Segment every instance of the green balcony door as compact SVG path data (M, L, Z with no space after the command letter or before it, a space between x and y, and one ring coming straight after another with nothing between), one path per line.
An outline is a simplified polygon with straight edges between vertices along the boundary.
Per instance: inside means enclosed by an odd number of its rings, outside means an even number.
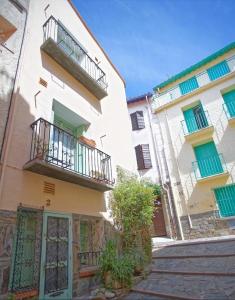
M208 126L208 122L204 111L201 104L199 104L194 107L184 111L184 116L186 124L188 131L188 133L191 133L201 129Z
M223 171L223 169L220 158L217 151L216 147L213 141L212 141L205 144L198 146L194 147L195 156L198 163L198 167L200 172L201 177L205 177L224 172Z
M223 217L228 217L235 216L235 184L230 184L232 185L229 185L221 187L214 189L216 200L217 203L219 208L220 214Z
M233 90L227 93L223 94L224 101L226 105L228 111L231 118L235 117L235 90Z
M45 212L43 218L43 227L42 250L41 262L40 283L40 299L72 299L72 240L71 217L66 215Z

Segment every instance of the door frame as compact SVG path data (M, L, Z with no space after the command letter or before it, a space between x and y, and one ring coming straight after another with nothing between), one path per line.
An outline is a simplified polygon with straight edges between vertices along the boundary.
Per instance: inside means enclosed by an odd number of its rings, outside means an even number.
M44 295L45 279L45 271L46 251L46 244L47 222L47 217L61 217L68 218L69 222L68 247L68 279L68 294L69 298L67 299L72 299L72 294L73 266L72 239L72 214L59 213L55 212L48 211L44 211L43 214L43 225L42 232L41 253L41 258L40 273L39 294L39 299L43 300L48 299L52 299L52 298L56 299L56 297L47 297Z

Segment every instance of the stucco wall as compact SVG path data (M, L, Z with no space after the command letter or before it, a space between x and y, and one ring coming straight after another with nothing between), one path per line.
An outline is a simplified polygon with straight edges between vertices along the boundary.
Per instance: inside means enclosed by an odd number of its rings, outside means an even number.
M31 1L21 64L21 71L18 84L15 88L16 105L10 149L7 155L7 166L4 178L2 198L0 205L1 209L15 210L19 202L31 206L45 206L50 199L49 210L97 215L105 210L105 201L103 193L97 191L22 170L25 163L29 160L31 137L31 131L30 124L39 117L51 120L53 98L90 123L87 133L88 137L95 140L98 148L111 155L114 174L115 175L116 164L132 171L135 171L135 160L133 148L131 142L131 127L127 109L124 83L112 66L71 7L67 0L57 0L43 1ZM96 56L100 62L100 66L106 74L108 85L108 96L99 101L79 82L40 49L43 42L43 31L42 26L51 14L60 20L88 51L93 60ZM43 193L43 181L55 182L55 196ZM46 88L38 83L41 76L48 83Z

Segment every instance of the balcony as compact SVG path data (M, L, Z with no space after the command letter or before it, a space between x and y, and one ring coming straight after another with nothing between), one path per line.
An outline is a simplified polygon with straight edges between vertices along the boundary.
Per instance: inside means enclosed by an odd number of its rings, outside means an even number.
M93 189L103 191L112 190L114 182L112 176L111 157L103 152L93 147L87 145L79 141L76 137L56 126L41 118L31 124L32 132L31 150L30 155L30 160L25 164L24 169L47 176L84 186Z
M44 23L43 27L44 37L44 41L42 45L41 44L41 49L45 52L51 57L75 78L79 81L94 95L100 100L107 95L107 90L106 75L98 65L92 59L80 45L72 35L67 31L63 25L52 16Z
M194 93L212 83L212 82L216 82L220 80L222 78L228 77L230 74L235 72L235 56L233 56L223 61L226 62L227 68L226 73L220 72L217 69L216 75L218 76L212 76L209 69L197 74L195 76L197 83L197 87L193 88L193 89L186 92L182 93L182 88L180 88L180 84L176 85L164 92L160 93L156 93L153 97L153 101L152 106L154 110L160 110L169 105L178 101L182 98L183 99L189 95Z
M230 125L231 126L235 126L235 101L231 101L223 104L223 108L225 112L227 118Z
M201 141L210 139L212 136L214 131L214 127L211 122L208 111L202 111L201 113L197 113L192 117L181 121L181 124L186 141L192 144L195 144Z
M222 154L216 154L218 155L210 156L206 159L204 159L192 162L193 171L195 175L197 182L204 182L210 180L214 180L215 178L219 178L228 177L228 173L225 161Z
M233 217L235 216L235 184L230 184L223 186L214 188L214 194L216 199L217 205L219 209L220 215L222 218Z

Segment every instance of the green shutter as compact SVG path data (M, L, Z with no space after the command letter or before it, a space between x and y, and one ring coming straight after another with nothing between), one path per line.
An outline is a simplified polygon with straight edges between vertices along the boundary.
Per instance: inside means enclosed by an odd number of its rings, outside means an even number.
M223 98L226 105L228 111L231 118L234 117L235 117L235 90L231 90L233 91L228 92L224 94L223 93Z
M195 76L179 84L179 87L181 91L182 95L183 95L192 91L198 88L199 86L196 78Z
M193 107L183 112L186 124L188 131L188 133L191 133L206 127L208 126L208 122L204 111L202 106L201 103L200 104Z
M220 214L222 217L226 217L235 216L235 186L233 183L232 185L224 186L225 187L216 188L214 191L217 203L219 208Z
M185 111L184 112L184 116L187 127L189 133L191 133L198 130L197 124L196 121L192 107L191 109L189 109Z
M201 177L205 177L224 172L223 171L223 169L220 158L217 151L216 147L213 141L208 143L195 147L194 148L195 155L197 160L198 166L201 176Z
M211 81L216 80L216 79L221 77L225 75L230 72L229 66L228 65L226 61L221 61L223 62L216 64L218 65L213 66L207 70L208 74L209 77Z

